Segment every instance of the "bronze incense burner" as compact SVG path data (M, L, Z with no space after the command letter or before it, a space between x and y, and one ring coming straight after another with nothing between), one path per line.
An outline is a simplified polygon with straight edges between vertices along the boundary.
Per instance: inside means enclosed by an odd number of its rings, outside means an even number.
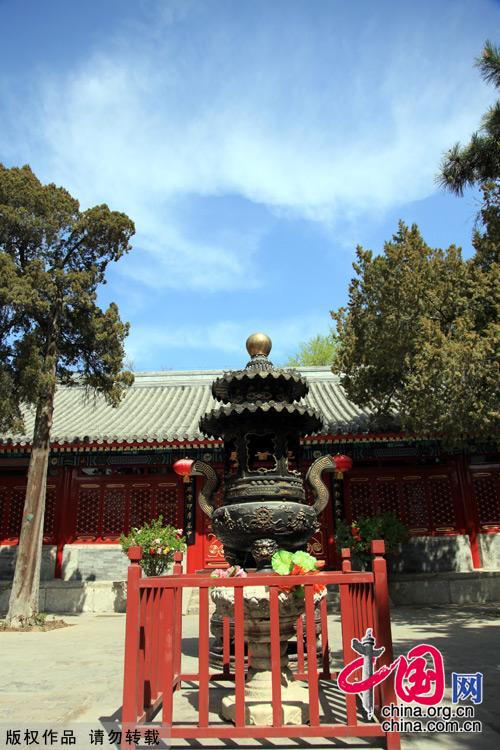
M326 506L329 496L327 487L321 480L321 472L326 469L335 470L335 464L331 456L323 456L313 463L305 478L314 491L315 501L313 505L306 504L304 480L299 470L300 437L318 432L324 426L319 412L302 401L309 388L304 377L297 370L274 367L268 358L272 342L266 334L257 333L247 339L246 346L251 358L244 369L227 372L213 382L212 393L219 405L200 419L200 430L207 435L224 439L224 474L223 505L217 509L212 506L212 496L220 482L212 466L201 461L177 462L187 464L185 473L203 475L206 479L199 496L200 505L211 520L214 533L224 545L224 554L228 563L265 570L270 568L271 557L280 548L292 551L306 548L307 543L318 527L318 516Z

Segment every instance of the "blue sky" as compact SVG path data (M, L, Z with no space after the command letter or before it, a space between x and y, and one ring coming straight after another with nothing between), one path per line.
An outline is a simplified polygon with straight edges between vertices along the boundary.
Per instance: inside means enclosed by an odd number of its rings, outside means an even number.
M266 330L273 338L273 361L282 363L304 339L329 329L329 310L345 304L356 244L378 251L394 233L399 219L418 223L427 242L433 246L461 245L467 255L478 199L472 192L460 199L439 192L434 180L442 152L457 140L466 140L494 98L494 88L483 83L473 61L486 39L500 26L500 4L491 0L373 2L329 0L117 0L74 2L63 0L0 0L0 161L9 166L29 163L41 180L66 186L84 207L103 202L130 215L137 225L133 251L111 269L100 302L116 301L132 328L126 348L135 370L229 368L246 364L244 341L253 330Z

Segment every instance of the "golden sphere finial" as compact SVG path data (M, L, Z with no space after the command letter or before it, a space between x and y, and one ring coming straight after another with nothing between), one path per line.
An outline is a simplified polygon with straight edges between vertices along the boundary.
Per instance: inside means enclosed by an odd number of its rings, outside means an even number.
M251 335L247 338L246 345L247 350L250 356L253 357L257 355L263 355L268 356L272 347L272 342L268 335L261 332L258 332Z

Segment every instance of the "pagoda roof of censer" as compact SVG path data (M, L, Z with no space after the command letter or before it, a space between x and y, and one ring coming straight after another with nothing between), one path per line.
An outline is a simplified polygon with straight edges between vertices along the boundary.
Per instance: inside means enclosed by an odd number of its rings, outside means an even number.
M255 386L261 386L274 390L273 386L277 386L278 391L286 393L286 400L290 402L299 400L305 396L309 390L306 380L298 370L272 367L272 369L245 369L226 372L220 377L215 380L212 386L212 394L217 400L227 403L233 400L231 396L235 393L245 391Z
M314 434L323 428L323 420L321 414L311 406L287 403L282 401L278 402L272 400L268 401L245 402L240 404L231 404L217 407L204 415L200 420L200 430L206 434L216 437L223 436L225 432L234 428L246 421L246 417L253 417L256 425L268 424L277 428L282 427L302 435Z

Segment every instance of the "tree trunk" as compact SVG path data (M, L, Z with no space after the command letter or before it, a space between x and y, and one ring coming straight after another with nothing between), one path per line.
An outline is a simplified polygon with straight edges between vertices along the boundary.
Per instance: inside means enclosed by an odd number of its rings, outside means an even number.
M55 387L56 362L55 343L53 337L47 348L45 376L48 382L38 401L28 474L26 494L14 576L7 617L8 624L14 627L32 623L34 616L39 612L39 590L43 537L47 474L50 446L50 436L53 414Z

